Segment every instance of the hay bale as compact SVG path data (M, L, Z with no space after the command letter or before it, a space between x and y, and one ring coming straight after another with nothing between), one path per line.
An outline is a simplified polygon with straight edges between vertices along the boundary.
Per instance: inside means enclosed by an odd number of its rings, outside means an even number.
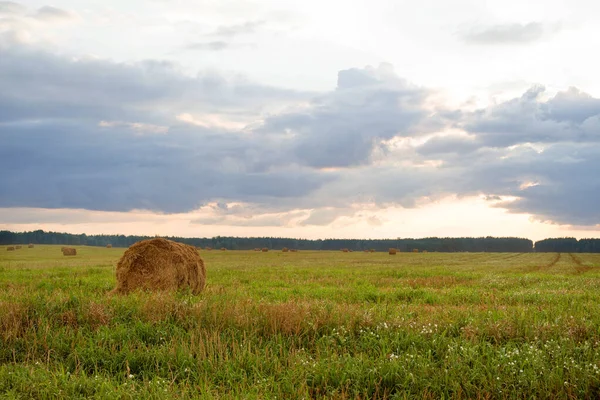
M151 290L172 291L189 287L194 294L198 294L204 289L206 282L206 271L203 261L195 247L161 238L154 238L141 241L133 245L126 251L118 262L116 271L117 285L113 292L125 294L138 289Z
M9 246L8 248L7 246L7 251L14 251L15 249L15 247L13 246Z
M77 252L75 248L63 247L62 250L63 255L66 256L76 256L77 254Z
M107 243L106 248L112 248L112 244L108 244Z
M375 249L369 249L369 252L374 253L375 251Z
M397 249L395 248L389 248L389 252L388 250L389 255L396 255L397 251Z
M261 252L262 251L263 252L267 252L270 250L267 248L262 248Z
M298 250L296 249L290 249L290 252L298 252Z
M219 250L224 251L228 250L224 247L223 247Z
M422 253L428 253L428 251L427 250L423 250Z
M370 251L366 249L364 250L362 251L366 253L367 253Z
M417 249L413 249L412 251L413 253L417 253L420 251Z
M343 247L342 252L347 253L349 252L349 249L345 248L344 249Z
M290 250L286 247L284 247L283 249L282 247L282 252L287 252Z
M207 246L205 249L208 251L212 251L213 250L212 247Z
M20 249L23 247L21 245L17 245L16 244L15 249Z
M28 246L28 248L34 248L34 244L31 244L31 242Z
M254 251L259 252L261 251L261 248L255 248Z

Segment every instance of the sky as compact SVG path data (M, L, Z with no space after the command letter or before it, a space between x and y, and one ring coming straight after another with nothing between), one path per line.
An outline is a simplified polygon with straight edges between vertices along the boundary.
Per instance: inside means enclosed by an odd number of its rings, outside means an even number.
M548 237L600 237L600 77L600 3L589 0L480 1L476 0L369 1L203 0L0 1L0 229L19 231L40 229L75 233L195 236L270 236L308 238L383 238L441 236L517 236L537 240Z

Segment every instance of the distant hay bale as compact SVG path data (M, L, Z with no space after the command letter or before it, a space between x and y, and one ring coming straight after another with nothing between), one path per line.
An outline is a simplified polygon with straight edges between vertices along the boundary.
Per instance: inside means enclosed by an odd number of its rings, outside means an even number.
M7 251L14 251L15 249L15 247L13 246L9 246L8 248L7 246Z
M64 256L76 256L77 254L77 252L75 248L64 247L61 249Z
M296 249L290 249L290 252L298 252L298 250Z
M422 253L428 253L428 251L427 250L423 250Z
M417 253L420 251L417 249L413 249L412 251L413 253Z
M370 251L366 249L364 250L362 251L366 253L367 253Z
M255 248L254 251L259 252L261 251L261 248Z
M282 247L282 252L287 252L290 250L286 247L284 247L283 249Z
M211 251L213 250L213 248L208 246L204 248L206 249L204 250Z
M32 243L28 244L28 248L34 248L34 244L30 244Z
M15 249L20 249L23 247L21 245L17 245L16 244Z
M396 255L397 251L397 249L395 248L389 248L389 252L388 250L389 255Z
M118 262L116 272L117 286L112 293L126 294L138 289L147 290L174 291L179 289L190 288L193 294L198 294L204 289L206 282L206 271L203 261L195 247L161 238L154 238L141 241L133 245L126 251Z
M228 250L224 247L223 247L219 250L224 251Z
M374 253L375 251L375 249L369 249L369 252Z
M350 251L348 250L350 249L344 248L343 247L342 252L346 253Z
M264 249L263 247L261 251L264 252L268 252L269 250L269 249L265 247Z
M108 244L107 243L106 248L112 248L112 244Z

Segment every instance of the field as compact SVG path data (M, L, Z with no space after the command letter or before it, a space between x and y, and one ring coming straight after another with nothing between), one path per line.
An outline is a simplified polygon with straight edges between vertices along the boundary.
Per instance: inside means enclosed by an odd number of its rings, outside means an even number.
M108 292L115 286L114 267L124 249L78 247L77 257L63 257L59 245L0 252L0 398L88 398L151 399L174 398L338 399L371 398L600 398L600 254L434 253L400 253L393 257L386 253L201 251L207 267L208 285L202 295L139 293L128 296L111 296Z

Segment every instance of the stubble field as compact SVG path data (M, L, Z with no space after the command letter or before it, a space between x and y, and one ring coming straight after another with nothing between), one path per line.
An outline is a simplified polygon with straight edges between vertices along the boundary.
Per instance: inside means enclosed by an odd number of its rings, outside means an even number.
M400 253L392 257L386 253L210 251L200 251L207 266L207 288L201 295L146 293L112 297L108 292L115 287L114 266L125 249L78 247L77 257L63 257L58 246L25 247L15 251L0 251L0 398L250 398L263 399L338 398L596 398L600 397L600 255L556 253Z

